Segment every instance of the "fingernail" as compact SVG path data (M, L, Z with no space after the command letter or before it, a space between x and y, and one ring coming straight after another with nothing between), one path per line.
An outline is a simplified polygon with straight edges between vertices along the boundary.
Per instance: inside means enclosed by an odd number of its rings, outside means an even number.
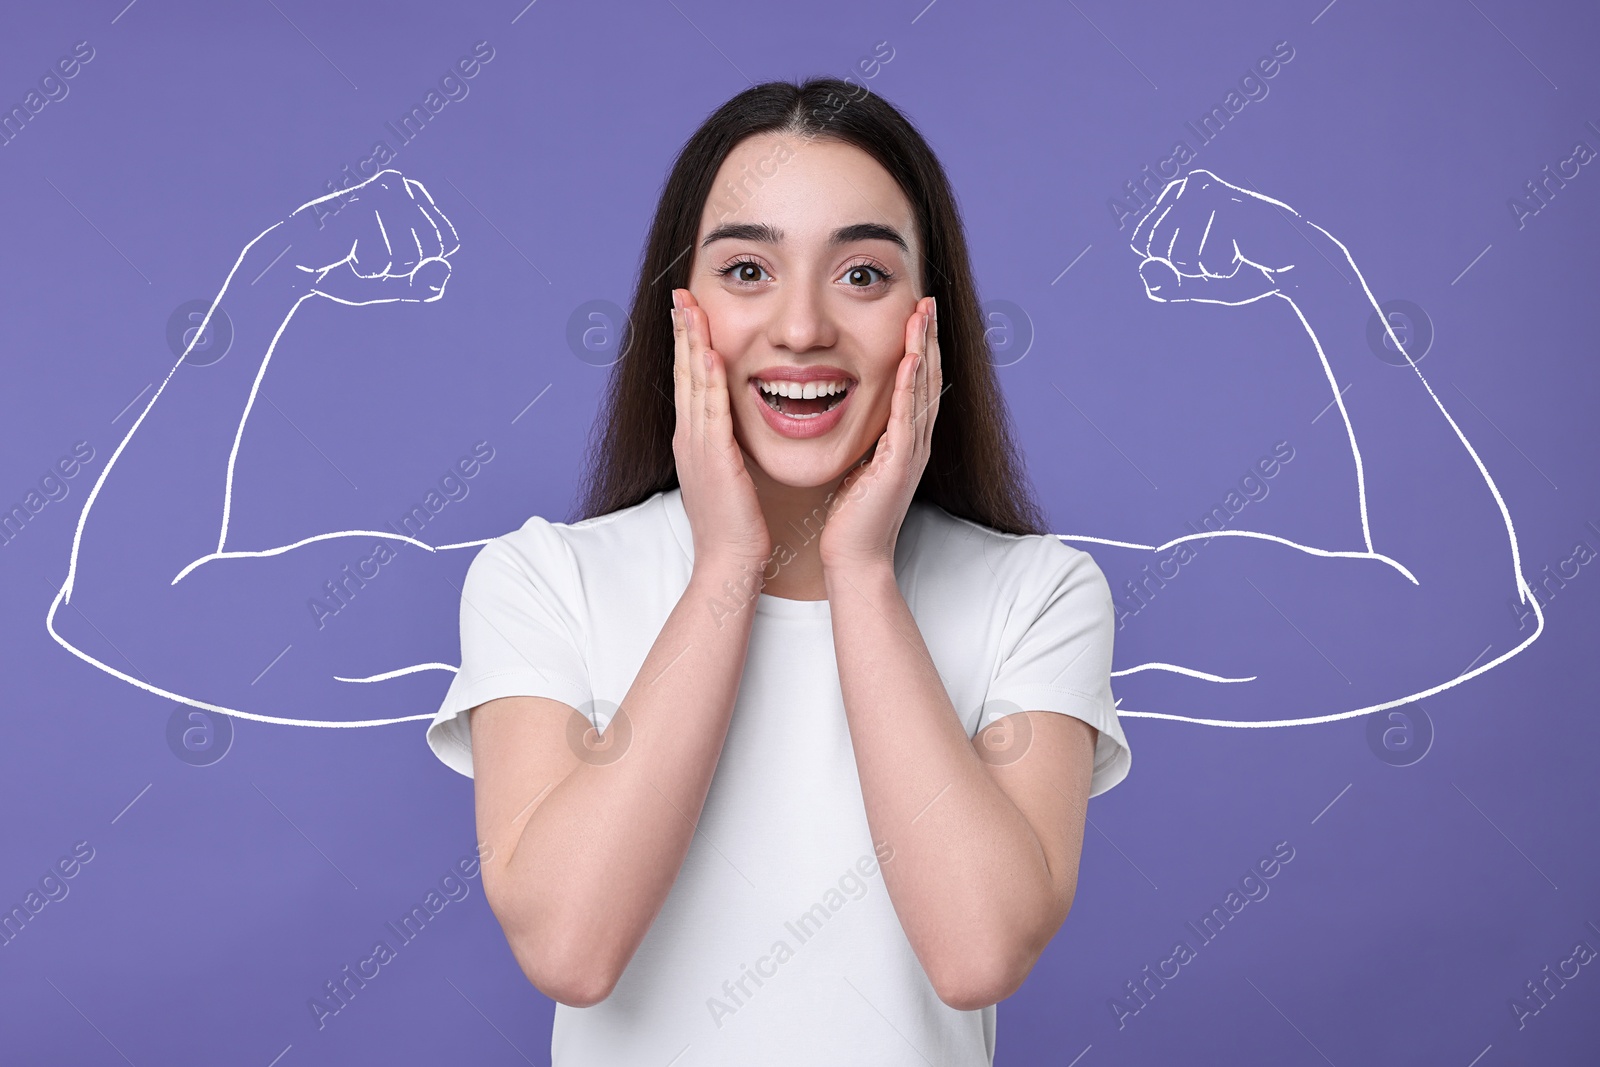
M669 315L670 315L674 331L678 328L677 309L669 309Z
M671 292L674 309L681 309L683 305L682 299L678 290L673 288L672 293Z
M932 320L935 324L937 321L937 305L936 298L930 297L932 312Z

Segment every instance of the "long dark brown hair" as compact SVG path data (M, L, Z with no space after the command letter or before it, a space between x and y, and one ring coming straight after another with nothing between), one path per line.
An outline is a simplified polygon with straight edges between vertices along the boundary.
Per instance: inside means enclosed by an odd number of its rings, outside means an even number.
M620 335L621 358L613 365L604 406L591 431L579 519L609 514L679 485L672 442L676 419L672 382L674 343L669 316L671 289L688 287L692 250L715 176L731 150L750 136L771 133L851 144L871 156L895 179L911 203L921 247L924 289L939 305L942 372L946 385L935 421L929 461L913 497L985 526L1014 535L1048 533L1012 441L1008 412L989 355L961 217L946 173L923 137L897 108L862 87L833 78L815 78L800 84L773 80L742 91L717 109L684 144L667 177L648 236L627 324Z

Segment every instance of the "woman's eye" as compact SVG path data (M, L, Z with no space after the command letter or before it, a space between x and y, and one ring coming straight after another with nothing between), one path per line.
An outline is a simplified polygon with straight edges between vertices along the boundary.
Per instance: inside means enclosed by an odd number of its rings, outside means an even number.
M875 284L869 276L876 273L884 282L893 276L884 269L867 264L858 264L848 269L844 277L851 287L866 288ZM865 278L865 284L856 285L856 280Z
M718 273L725 277L731 277L737 282L748 284L753 284L762 280L762 275L766 272L760 265L752 261L739 261L720 269Z

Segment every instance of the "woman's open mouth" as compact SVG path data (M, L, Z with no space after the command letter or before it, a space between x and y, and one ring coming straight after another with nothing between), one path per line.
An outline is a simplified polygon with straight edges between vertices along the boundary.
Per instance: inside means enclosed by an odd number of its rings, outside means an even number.
M849 386L847 382L808 383L804 386L794 382L778 382L766 383L756 379L758 389L763 399L773 410L794 418L812 418L837 406L847 396Z
M816 436L827 431L837 424L853 391L853 383L846 380L801 383L789 381L768 381L752 378L751 383L768 423L781 434L788 437L801 438Z

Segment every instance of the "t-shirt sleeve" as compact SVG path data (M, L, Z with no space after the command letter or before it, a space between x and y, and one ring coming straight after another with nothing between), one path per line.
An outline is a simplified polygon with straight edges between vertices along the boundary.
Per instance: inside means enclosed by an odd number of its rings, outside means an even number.
M1077 717L1098 730L1089 796L1105 792L1125 778L1131 766L1131 754L1118 717L1110 684L1115 614L1109 583L1090 554L1047 536L1039 539L1039 552L1021 581L1022 586L1004 634L1001 653L977 730L1017 711L1050 711Z
M592 698L582 639L583 619L570 551L560 536L546 521L536 517L519 530L485 544L470 565L463 584L460 611L461 665L425 735L430 748L447 766L469 777L473 775L468 710L492 699L518 695L547 697L584 711Z

